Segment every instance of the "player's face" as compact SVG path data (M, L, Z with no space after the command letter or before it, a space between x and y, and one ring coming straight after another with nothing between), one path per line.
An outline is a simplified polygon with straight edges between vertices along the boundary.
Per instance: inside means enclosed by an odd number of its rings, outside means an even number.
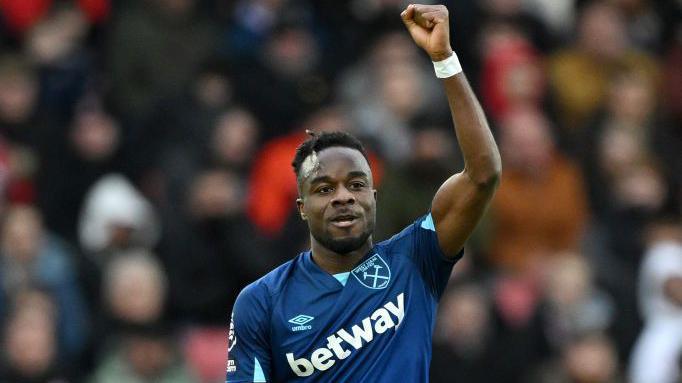
M375 221L376 195L369 166L363 155L358 150L342 147L330 147L310 156L304 162L301 169L304 179L301 192L302 197L297 201L301 215L307 222L313 238L326 248L338 254L346 254L358 249L366 244L374 229Z

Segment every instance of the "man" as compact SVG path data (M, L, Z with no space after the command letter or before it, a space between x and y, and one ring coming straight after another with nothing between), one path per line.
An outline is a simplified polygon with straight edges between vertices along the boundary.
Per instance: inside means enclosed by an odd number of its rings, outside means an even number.
M365 151L356 139L345 133L328 133L313 137L300 146L293 163L297 177L300 197L297 201L300 215L308 224L311 235L311 248L244 289L235 303L228 341L227 382L311 381L330 382L427 382L436 307L454 264L461 257L463 245L482 215L496 188L501 169L499 153L482 111L465 78L450 46L448 12L444 6L409 5L401 16L414 41L430 55L438 76L442 77L465 162L465 169L446 181L434 196L431 212L389 240L375 245L372 240L375 217L376 195Z

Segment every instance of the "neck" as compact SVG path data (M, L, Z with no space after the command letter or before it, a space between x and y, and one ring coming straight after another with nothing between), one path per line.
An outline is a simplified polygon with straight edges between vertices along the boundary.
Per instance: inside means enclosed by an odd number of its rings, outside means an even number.
M357 264L357 262L365 256L373 246L371 235L363 246L349 253L343 254L336 253L322 245L311 236L312 250L312 258L317 265L325 271L331 274L335 274L352 270Z

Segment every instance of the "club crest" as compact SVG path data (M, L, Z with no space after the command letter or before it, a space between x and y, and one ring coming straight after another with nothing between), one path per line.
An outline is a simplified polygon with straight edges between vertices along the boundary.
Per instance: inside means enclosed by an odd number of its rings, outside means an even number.
M363 286L372 289L383 289L387 287L391 278L391 272L388 264L377 254L375 254L351 271L353 275Z

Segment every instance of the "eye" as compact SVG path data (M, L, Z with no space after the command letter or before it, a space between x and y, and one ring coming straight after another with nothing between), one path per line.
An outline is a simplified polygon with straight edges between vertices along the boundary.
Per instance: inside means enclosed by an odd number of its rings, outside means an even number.
M326 185L322 186L320 186L320 187L316 189L316 193L323 194L327 194L332 192L333 190L334 189L330 186Z
M361 189L365 187L365 183L361 181L352 181L350 185L351 188L356 190Z

